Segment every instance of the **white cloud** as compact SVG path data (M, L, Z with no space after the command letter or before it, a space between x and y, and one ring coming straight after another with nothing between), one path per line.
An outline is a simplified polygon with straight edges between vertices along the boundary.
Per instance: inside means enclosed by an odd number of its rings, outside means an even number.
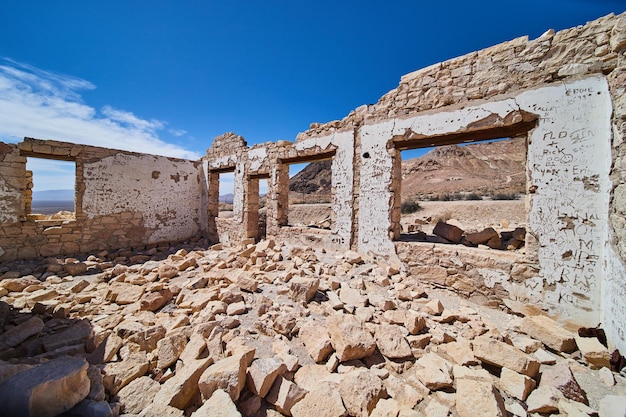
M84 103L80 94L80 90L96 89L94 85L88 81L71 76L49 72L29 65L5 58L4 65L0 65L0 140L16 142L26 137L64 141L189 159L198 159L200 155L177 145L168 143L159 137L159 132L164 130L166 122L154 119L142 119L131 112L106 106L99 111ZM171 129L181 134L176 136L184 135L186 131Z
M187 131L183 129L168 129L168 132L177 137L183 136L183 135L187 134Z

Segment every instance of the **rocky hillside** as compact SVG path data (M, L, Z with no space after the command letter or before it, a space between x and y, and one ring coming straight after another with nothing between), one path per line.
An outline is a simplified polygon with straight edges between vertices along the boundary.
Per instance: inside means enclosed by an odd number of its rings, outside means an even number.
M403 161L402 172L402 192L404 199L415 196L419 199L427 199L454 193L475 193L484 197L499 193L525 193L526 173L525 163L526 157L526 147L523 137L503 141L473 144L464 146L452 145L435 148L422 157ZM327 160L310 164L291 179L290 188L292 198L300 198L304 195L314 195L318 198L325 197L330 200L331 186L331 161Z

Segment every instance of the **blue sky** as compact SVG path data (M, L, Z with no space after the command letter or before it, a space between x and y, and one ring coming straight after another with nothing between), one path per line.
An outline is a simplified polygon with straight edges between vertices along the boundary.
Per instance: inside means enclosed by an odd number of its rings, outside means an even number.
M396 87L402 75L426 66L524 35L534 38L551 28L558 30L579 25L612 12L619 13L626 9L624 0L567 0L511 2L495 1L458 1L436 2L400 1L236 1L228 2L206 1L43 1L20 0L3 4L0 22L0 141L16 142L25 136L74 142L194 159L203 155L215 136L231 130L245 137L249 144L282 139L292 140L311 123L341 119L359 105L377 102L380 96ZM35 189L55 188L52 176L45 176Z

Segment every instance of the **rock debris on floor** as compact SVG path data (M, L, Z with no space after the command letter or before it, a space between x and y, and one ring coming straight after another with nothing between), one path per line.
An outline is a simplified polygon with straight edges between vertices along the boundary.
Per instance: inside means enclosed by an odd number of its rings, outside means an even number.
M449 292L425 286L419 276L408 276L399 265L353 252L337 254L304 247L288 247L270 239L236 248L203 245L202 241L173 248L162 247L142 252L97 253L84 260L51 258L40 261L0 265L0 402L3 414L19 416L275 416L382 417L569 416L626 416L626 377L611 362L611 353L596 337L581 337L544 316L520 317L474 305Z

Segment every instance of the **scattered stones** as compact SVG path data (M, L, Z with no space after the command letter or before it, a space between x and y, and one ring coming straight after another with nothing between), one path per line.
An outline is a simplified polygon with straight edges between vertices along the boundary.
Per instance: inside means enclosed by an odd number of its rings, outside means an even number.
M597 338L593 337L592 338L575 336L576 343L584 359L589 363L592 368L597 369L604 367L610 368L610 351L600 343Z
M41 300L16 309L0 299L0 358L12 361L0 363L0 385L44 364L53 364L66 356L87 357L92 366L87 371L87 394L68 403L54 400L53 404L78 415L109 416L124 413L148 417L290 415L298 417L337 416L411 417L428 416L527 415L526 405L535 412L590 416L584 393L567 365L583 367L572 359L564 359L571 349L571 334L545 318L529 318L526 325L512 325L504 332L472 308L454 303L442 293L432 294L395 267L376 264L365 255L352 254L332 264L322 263L311 249L298 250L272 261L276 268L269 272L265 266L282 247L274 244L261 251L252 244L243 250L180 251L156 261L144 256L125 255L144 264L110 268L101 275L78 275L74 283L55 278L4 294L12 303L34 297ZM588 362L599 364L607 355L606 348L581 340L581 353ZM606 366L597 373L606 386L623 384ZM541 387L535 388L540 362L542 366Z

